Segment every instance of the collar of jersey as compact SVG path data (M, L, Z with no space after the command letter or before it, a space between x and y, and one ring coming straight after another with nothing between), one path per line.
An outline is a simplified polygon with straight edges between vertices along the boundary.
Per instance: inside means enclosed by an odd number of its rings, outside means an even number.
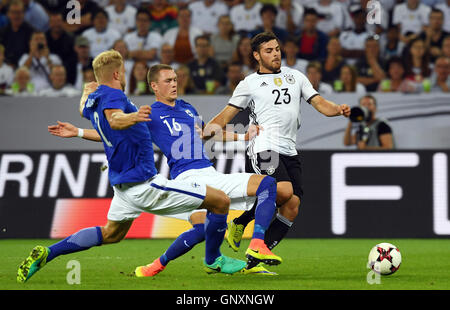
M277 74L281 73L281 69L276 72L270 73L261 73L258 69L257 74L260 75L264 75Z

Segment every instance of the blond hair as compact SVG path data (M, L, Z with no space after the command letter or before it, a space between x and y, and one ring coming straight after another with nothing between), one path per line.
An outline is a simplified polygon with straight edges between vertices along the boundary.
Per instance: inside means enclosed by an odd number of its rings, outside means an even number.
M123 59L120 53L114 50L109 50L99 54L93 61L93 68L95 77L98 82L108 81L112 79L112 75L116 70L120 69L123 64Z

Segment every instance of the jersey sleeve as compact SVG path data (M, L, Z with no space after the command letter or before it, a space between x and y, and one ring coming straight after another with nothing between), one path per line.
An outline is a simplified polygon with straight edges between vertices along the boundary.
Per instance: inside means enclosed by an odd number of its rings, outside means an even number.
M379 123L378 128L378 135L387 134L392 133L392 129L391 128L386 122L383 121Z
M105 109L120 109L125 112L126 107L127 103L127 99L125 95L121 92L114 92L109 95L107 99L103 102L102 108Z
M240 82L239 83L235 89L232 96L229 100L228 104L232 106L240 109L243 110L247 107L250 100L250 89L249 89L247 81L245 79Z
M299 72L298 73L300 77L300 81L301 85L300 84L301 91L301 95L303 99L309 103L311 103L310 100L315 96L320 94L313 88L313 87L310 81L309 80L303 73Z

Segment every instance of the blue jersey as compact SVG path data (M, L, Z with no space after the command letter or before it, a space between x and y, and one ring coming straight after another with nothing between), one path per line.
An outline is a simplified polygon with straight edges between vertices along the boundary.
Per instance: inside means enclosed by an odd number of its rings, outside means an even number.
M212 166L212 162L209 159L204 149L202 141L195 129L195 124L202 128L203 123L200 119L197 112L193 106L181 100L176 100L174 107L165 104L160 102L155 102L152 106L151 117L152 121L147 123L152 134L154 143L158 146L167 158L170 169L170 175L172 179L176 178L179 174L187 170L194 169L198 169Z
M155 167L151 135L146 125L142 123L136 124L125 130L112 130L108 121L103 113L105 109L119 109L126 113L132 113L137 111L136 107L126 96L123 91L109 87L101 84L95 91L89 95L83 111L83 116L91 121L93 126L99 134L103 142L104 148L108 162L109 170L109 181L112 186L123 183L138 182L143 182L158 173Z

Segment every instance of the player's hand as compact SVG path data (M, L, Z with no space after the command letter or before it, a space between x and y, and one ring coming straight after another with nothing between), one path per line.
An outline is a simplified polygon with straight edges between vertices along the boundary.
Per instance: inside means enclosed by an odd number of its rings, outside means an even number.
M83 94L84 95L88 95L95 91L99 85L97 82L89 82L84 85Z
M70 123L57 121L57 125L54 125L48 126L48 130L50 134L61 137L66 138L77 137L78 133L78 128L71 124Z
M203 131L198 124L194 124L195 131L196 131L200 138L201 139L203 139Z
M141 106L137 112L135 112L135 121L138 122L144 122L151 121L151 119L149 117L151 113L151 107L147 105L143 105L145 106Z
M252 140L256 135L257 137L262 129L263 131L263 127L259 125L251 124L248 129L245 135L245 140L248 141Z
M346 104L342 104L338 107L340 107L340 114L346 117L349 117L350 115L351 110L349 106Z

